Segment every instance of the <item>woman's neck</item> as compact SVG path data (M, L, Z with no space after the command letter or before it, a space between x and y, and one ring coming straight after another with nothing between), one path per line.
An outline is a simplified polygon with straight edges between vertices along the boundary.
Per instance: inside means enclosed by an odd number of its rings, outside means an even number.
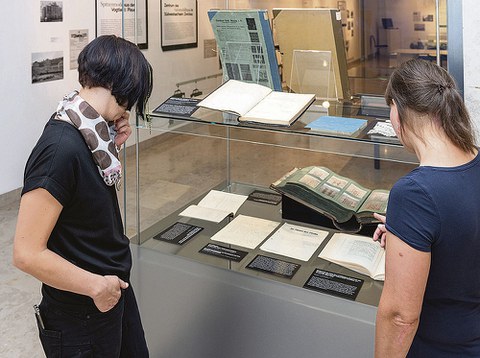
M474 159L477 153L466 152L457 146L442 132L436 131L427 133L430 135L425 135L423 141L416 137L412 142L412 146L420 162L420 166L454 167L467 163Z
M79 92L79 95L91 106L104 118L108 107L108 104L110 100L111 94L110 90L100 87L82 87Z

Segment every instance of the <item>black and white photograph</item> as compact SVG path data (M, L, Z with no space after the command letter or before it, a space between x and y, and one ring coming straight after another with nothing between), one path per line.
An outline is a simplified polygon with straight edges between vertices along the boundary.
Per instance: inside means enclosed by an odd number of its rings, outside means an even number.
M423 16L423 21L426 22L432 22L434 21L434 17L433 14L429 14L425 16Z
M425 24L421 23L417 24L414 24L414 31L425 31Z
M31 68L32 74L32 83L36 83L60 80L64 78L64 71L63 67L64 59L62 50L52 52L32 53L32 64Z
M40 1L40 22L63 22L63 1Z

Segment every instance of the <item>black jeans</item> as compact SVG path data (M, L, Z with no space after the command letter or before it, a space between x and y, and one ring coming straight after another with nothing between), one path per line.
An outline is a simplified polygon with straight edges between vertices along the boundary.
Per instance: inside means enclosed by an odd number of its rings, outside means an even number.
M74 307L70 305L60 304L44 296L39 306L44 328L42 328L38 320L39 334L42 345L47 357L96 357L109 358L128 357L143 358L149 356L148 350L133 289L129 286L123 293L117 305L108 312L102 313L89 307Z

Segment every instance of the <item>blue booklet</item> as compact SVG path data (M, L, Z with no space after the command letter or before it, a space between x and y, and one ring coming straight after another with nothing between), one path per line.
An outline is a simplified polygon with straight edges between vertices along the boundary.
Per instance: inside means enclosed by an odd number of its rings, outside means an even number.
M366 127L368 121L364 119L343 117L331 116L322 116L308 124L306 127L312 130L318 131L330 134L337 134L353 136L359 133L362 129Z

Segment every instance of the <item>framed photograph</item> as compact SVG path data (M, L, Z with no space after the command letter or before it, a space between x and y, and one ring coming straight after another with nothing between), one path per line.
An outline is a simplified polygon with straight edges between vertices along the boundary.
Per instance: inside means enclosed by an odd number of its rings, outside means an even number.
M37 83L60 80L64 78L64 56L62 51L55 51L51 52L32 53L31 56L32 60L31 65L32 83Z
M163 51L167 51L188 48L193 48L198 46L198 25L197 4L197 0L170 0L167 2L165 1L161 1L160 9L161 17L161 46Z
M40 1L40 22L63 22L63 1Z
M147 4L147 0L136 0L136 2L125 2L122 6L122 2L106 2L99 0L95 0L96 5L95 14L96 21L95 36L108 35L113 34L126 39L137 44L140 49L148 49L148 27Z
M425 31L425 24L421 23L419 24L414 24L414 31Z

